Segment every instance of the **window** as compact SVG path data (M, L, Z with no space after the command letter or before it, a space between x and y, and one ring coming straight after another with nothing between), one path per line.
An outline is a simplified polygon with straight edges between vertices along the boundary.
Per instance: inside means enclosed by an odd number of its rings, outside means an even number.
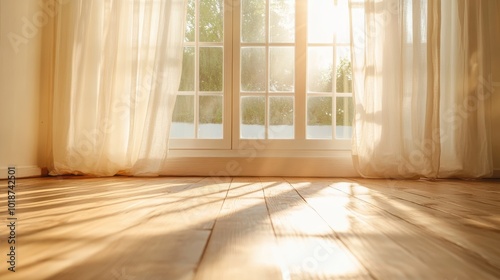
M307 67L307 139L347 139L351 137L352 131L353 108L352 91L352 75L350 57L349 14L347 1L314 0L308 2ZM323 28L328 25L332 28Z
M224 0L189 0L187 6L186 25L184 45L183 68L179 90L174 110L171 131L171 138L174 146L186 148L227 148L230 140L230 96L231 78L230 67L231 57L230 36L226 36L230 21L229 13L224 11ZM175 139L181 140L176 143Z
M311 0L307 1L287 0L190 0L188 6L182 78L174 112L171 133L171 148L190 149L244 149L257 140L266 143L266 149L286 149L299 150L322 149L349 149L353 115L352 86L352 76L349 47L349 22L347 0Z

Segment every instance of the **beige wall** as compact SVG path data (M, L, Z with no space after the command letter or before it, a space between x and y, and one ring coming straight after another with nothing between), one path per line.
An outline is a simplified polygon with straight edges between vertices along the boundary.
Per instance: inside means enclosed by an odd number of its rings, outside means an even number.
M39 105L39 93L41 37L40 28L33 23L33 19L40 7L37 0L0 0L0 102L1 106L0 115L0 178L6 178L6 168L10 165L16 165L19 177L39 175L40 171L37 160L38 139Z

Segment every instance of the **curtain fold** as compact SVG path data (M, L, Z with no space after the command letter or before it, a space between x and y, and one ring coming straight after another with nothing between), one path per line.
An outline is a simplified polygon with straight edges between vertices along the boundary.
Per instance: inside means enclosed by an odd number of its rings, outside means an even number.
M159 1L155 0L72 0L60 5L56 30L56 52L54 82L54 109L52 127L53 167L50 174L87 174L105 176L119 174L142 175L160 175L167 153L171 117L181 74L186 4L184 0Z
M354 165L363 177L388 178L398 178L483 177L492 174L491 143L489 139L488 96L491 91L489 80L487 38L486 1L465 0L453 1L427 0L420 1L404 0L350 0L354 96L356 109L352 147Z
M442 25L444 30L442 36L443 47L441 49L441 70L442 82L440 86L442 103L440 107L442 134L442 148L440 176L445 177L482 177L491 175L493 170L490 134L489 103L489 98L492 92L491 75L491 58L489 48L488 0L479 1L475 0L462 0L460 1L442 1L442 10L449 12L442 14Z

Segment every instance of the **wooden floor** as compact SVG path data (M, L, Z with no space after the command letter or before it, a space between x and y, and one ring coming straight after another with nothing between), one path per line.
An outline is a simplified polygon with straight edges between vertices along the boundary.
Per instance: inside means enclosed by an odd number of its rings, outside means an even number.
M232 279L451 279L500 279L500 180L472 181L408 181L353 179L253 178L131 178L125 177L103 178L62 177L18 180L16 190L16 273L9 272L7 260L8 248L7 181L0 181L0 227L0 279Z

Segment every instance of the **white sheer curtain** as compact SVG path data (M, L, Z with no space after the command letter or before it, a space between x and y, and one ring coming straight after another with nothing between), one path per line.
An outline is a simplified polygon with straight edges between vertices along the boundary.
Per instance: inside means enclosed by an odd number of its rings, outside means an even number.
M489 137L488 98L491 93L488 64L487 23L486 15L487 1L467 0L447 1L427 0L350 0L354 90L356 110L353 141L353 159L358 172L365 177L388 177L393 178L482 177L492 174L491 144Z
M185 0L73 0L60 3L56 27L56 52L54 82L52 137L53 163L51 174L89 174L103 176L119 174L146 175L157 175L161 173L168 149L168 138L172 112L181 72L184 34L185 10Z

